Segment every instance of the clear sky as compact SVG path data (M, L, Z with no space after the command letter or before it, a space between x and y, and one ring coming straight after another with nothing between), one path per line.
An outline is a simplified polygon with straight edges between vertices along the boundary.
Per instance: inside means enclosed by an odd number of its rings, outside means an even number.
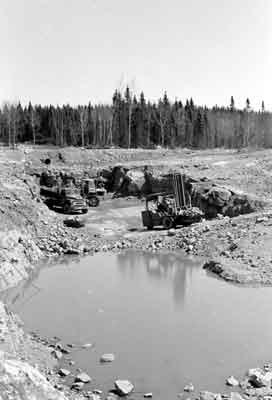
M252 106L259 108L262 98L268 108L272 110L272 0L85 0L0 0L0 43L1 47L0 76L0 102L6 100L47 104L99 102L110 102L115 88L126 82L134 82L135 92L143 90L148 99L157 99L166 90L171 99L179 98L183 100L192 96L197 104L227 105L232 94L238 106L244 106L246 97L250 98Z

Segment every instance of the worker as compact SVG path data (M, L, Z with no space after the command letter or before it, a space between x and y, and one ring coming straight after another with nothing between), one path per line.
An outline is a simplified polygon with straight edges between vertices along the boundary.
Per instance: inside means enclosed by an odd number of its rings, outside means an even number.
M149 170L147 165L145 165L144 168L143 172L145 181L145 193L150 194L148 193L152 193L152 172Z
M168 204L165 197L163 196L158 196L158 211L165 213L169 212L168 211Z

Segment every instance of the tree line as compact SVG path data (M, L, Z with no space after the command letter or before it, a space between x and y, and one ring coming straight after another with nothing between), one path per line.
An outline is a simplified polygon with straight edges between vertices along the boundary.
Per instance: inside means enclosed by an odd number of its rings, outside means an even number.
M147 101L143 92L137 97L128 86L123 93L117 89L113 96L111 105L81 105L74 107L69 105L57 106L45 106L29 104L23 107L20 103L16 104L6 103L0 108L0 141L13 147L18 143L49 144L61 146L105 147L116 146L126 148L132 148L141 147L152 148L156 146L171 147L212 148L216 147L237 148L251 146L272 147L272 113L265 110L264 101L259 111L252 111L250 104L250 99L246 99L244 110L236 108L234 98L231 97L229 106L208 108L204 106L197 106L192 99L183 102L179 100L171 102L166 93L156 102Z

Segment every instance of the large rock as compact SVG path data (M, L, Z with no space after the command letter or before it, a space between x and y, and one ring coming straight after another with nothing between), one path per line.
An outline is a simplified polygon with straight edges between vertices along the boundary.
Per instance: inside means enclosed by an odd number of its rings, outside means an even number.
M107 185L108 190L114 193L119 196L136 196L142 192L142 188L145 182L144 174L141 169L134 168L129 170L121 166L117 166L113 168L112 173Z
M208 218L213 218L220 214L224 216L234 217L242 214L246 214L255 211L257 203L251 199L250 199L244 194L236 192L234 190L217 185L210 181L203 182L199 181L192 183L192 187L191 196L193 205L200 208Z
M230 377L226 379L226 384L230 386L239 386L239 382L235 377L231 376Z
M207 261L203 266L203 269L207 270L213 273L218 274L220 275L224 270L224 269L220 262L215 261L213 260L209 260L211 261Z
M240 393L236 392L231 392L230 399L231 400L244 400Z
M116 381L115 382L115 386L118 393L120 395L124 396L129 394L133 391L134 387L132 383L127 380L118 380Z
M267 372L261 371L263 370L256 368L258 369L251 369L248 371L249 381L252 385L253 386L257 388L266 387L271 387L272 377L272 373L271 371Z
M200 400L222 400L222 398L220 394L213 393L208 391L201 391L199 396Z
M90 376L84 372L83 372L79 374L78 374L75 379L75 382L89 383L91 380Z
M100 362L105 363L112 362L116 359L115 358L114 354L109 353L107 354L103 354L100 358Z
M84 386L84 383L82 382L75 382L71 385L71 389L79 391L83 390Z
M71 372L68 370L64 368L61 368L58 372L58 373L61 377L65 377L69 375L70 375Z
M215 206L222 207L228 203L229 202L232 195L232 193L228 190L222 187L219 187L215 186L217 187L212 187L207 194L207 199L209 203L210 204Z

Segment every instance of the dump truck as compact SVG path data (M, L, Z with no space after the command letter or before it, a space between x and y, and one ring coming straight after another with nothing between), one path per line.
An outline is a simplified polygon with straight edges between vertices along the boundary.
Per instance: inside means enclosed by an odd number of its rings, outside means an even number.
M177 173L172 175L172 181L173 193L154 193L146 196L146 206L144 211L142 211L142 219L143 225L149 229L153 229L154 227L161 226L166 229L170 229L180 225L189 225L193 223L198 222L202 219L203 215L202 211L196 207L192 207L189 192L185 190L184 176Z
M42 186L40 189L40 194L44 202L49 208L53 209L57 209L62 212L66 214L78 214L82 213L84 214L88 212L88 206L86 202L82 197L79 190L74 187L66 187L60 188L57 186L50 187Z

